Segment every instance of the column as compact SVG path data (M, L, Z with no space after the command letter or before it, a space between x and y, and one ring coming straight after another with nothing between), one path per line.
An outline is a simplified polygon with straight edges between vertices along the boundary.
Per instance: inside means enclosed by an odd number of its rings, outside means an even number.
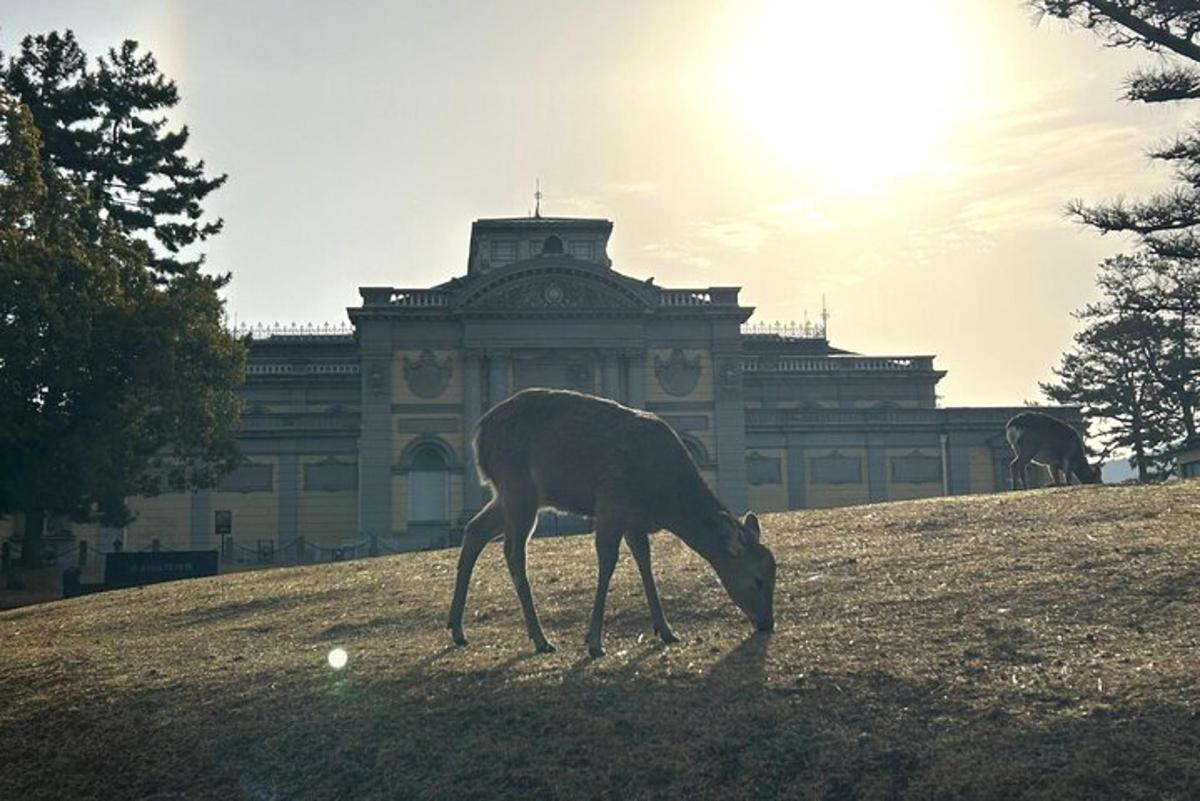
M475 456L472 443L476 426L481 415L482 391L481 353L479 349L469 348L463 351L464 373L463 398L463 424L466 446L465 450L464 495L465 512L472 515L483 506L483 490L478 478Z
M610 351L602 351L600 355L602 387L602 393L604 397L615 400L621 400L620 367L617 353Z
M505 349L487 349L488 367L488 381L489 393L487 407L491 408L507 398L509 394L509 351Z
M807 507L807 468L803 446L799 442L794 442L789 438L787 449L788 503L789 509L800 509Z
M298 534L299 464L293 443L284 443L286 449L280 455L278 481L276 489L278 508L278 540L275 545L277 549L292 542Z
M214 547L214 523L211 507L211 493L209 489L202 489L192 492L190 510L190 547L195 550L208 550ZM98 544L106 551L111 548L112 536L108 536L107 541L102 541Z
M868 499L872 502L880 502L888 500L888 478L885 449L883 443L866 440L866 478L868 485Z
M714 350L713 354L714 374L714 431L716 440L717 482L718 495L734 512L741 513L746 509L747 500L745 409L742 385L740 350L721 352Z
M361 360L361 423L359 443L359 534L386 536L391 533L393 448L391 394L392 343L387 323L362 320L358 325Z
M646 402L645 369L645 350L640 350L626 352L626 360L628 395L627 404L635 408L645 408Z

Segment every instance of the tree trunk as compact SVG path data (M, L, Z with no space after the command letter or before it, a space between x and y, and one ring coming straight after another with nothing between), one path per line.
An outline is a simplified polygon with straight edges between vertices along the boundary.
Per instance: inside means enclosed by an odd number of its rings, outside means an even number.
M43 538L46 516L45 509L25 511L25 528L22 546L21 565L27 568L33 568L40 567L42 563Z

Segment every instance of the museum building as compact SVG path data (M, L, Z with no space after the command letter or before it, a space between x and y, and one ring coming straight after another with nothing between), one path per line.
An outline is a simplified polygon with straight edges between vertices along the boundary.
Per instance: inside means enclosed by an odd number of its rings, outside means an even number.
M115 538L127 548L236 549L282 562L453 545L464 523L486 500L473 463L470 437L485 410L527 386L558 387L601 395L660 415L676 430L705 477L731 509L763 512L1003 490L1010 460L1003 425L1019 408L938 407L936 387L943 375L930 355L865 356L830 346L823 325L773 333L747 326L755 310L739 302L739 287L669 288L617 272L608 256L609 220L534 216L477 220L472 225L465 274L430 288L362 287L361 304L348 310L352 333L273 335L255 339L249 353L240 441L245 463L215 489L132 500L138 518L124 530L74 531L104 552ZM550 514L540 524L549 534L587 525ZM1051 410L1074 421L1076 410Z

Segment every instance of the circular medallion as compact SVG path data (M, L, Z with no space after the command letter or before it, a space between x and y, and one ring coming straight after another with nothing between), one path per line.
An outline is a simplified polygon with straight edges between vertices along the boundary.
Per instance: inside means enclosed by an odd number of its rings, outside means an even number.
M564 299L564 293L561 287L555 283L551 283L544 289L544 297L547 303L555 305L561 304Z

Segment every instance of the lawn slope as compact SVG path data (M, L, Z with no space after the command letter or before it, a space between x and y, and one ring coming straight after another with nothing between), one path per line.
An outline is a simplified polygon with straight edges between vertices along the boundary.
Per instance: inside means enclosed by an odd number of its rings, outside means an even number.
M703 562L667 533L653 538L655 567L668 617L685 642L666 648L654 640L633 561L623 552L610 599L605 659L587 660L583 639L594 587L594 555L589 537L532 542L529 573L556 655L533 655L498 546L483 552L467 611L468 647L453 649L443 628L457 553L446 551L203 579L80 598L0 613L0 798L47 799L753 798L1057 798L1200 798L1200 481L1159 487L1084 487L789 513L764 517L764 537L779 560L776 634L753 635ZM350 653L346 669L332 671L325 657L336 646Z

